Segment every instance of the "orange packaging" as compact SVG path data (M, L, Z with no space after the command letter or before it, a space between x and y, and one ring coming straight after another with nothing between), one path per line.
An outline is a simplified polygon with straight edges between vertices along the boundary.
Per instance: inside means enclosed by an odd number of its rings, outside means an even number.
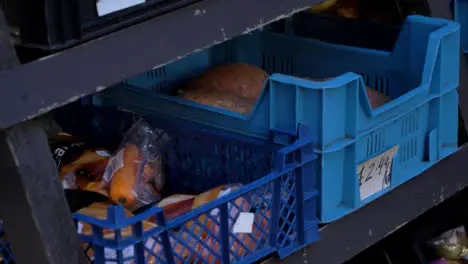
M59 177L63 185L64 189L73 189L90 190L99 192L103 191L100 184L105 170L110 157L110 153L104 149L97 148L89 146L83 141L66 133L59 133L55 139L49 142L50 147L54 157L57 166ZM91 185L95 187L88 189L87 187Z
M123 145L116 154L112 156L107 165L104 176L104 180L109 186L109 197L116 203L121 204L130 210L134 211L145 205L159 201L164 182L164 177L162 169L162 154L160 138L156 134L149 126L142 122L137 122L128 133Z
M157 186L154 182L158 181L155 177L161 177L160 171L155 169L153 164L146 162L142 152L135 144L128 144L112 157L106 170L105 179L109 184L109 197L115 202L122 205L131 210L135 210L146 204L154 202L160 199L161 186Z

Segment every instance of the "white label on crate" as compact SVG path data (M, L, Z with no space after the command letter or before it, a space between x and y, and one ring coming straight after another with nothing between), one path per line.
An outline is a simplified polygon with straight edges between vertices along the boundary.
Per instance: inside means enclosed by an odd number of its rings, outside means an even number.
M109 159L106 169L103 176L104 180L108 183L110 182L113 176L117 171L118 170L124 166L124 154L125 148L123 148L114 156Z
M117 254L116 250L109 248L104 248L104 253L106 260L116 260L117 258ZM129 258L134 256L134 247L132 246L128 246L122 250L122 254L124 258ZM112 262L105 262L108 263L114 263Z
M398 150L399 146L397 145L383 153L358 165L358 177L360 188L360 195L361 201L369 197L390 186L391 182L391 174L393 159Z
M103 16L108 14L134 6L140 4L145 3L145 0L98 0L96 4L97 10L99 16Z
M254 220L254 215L253 213L245 212L240 212L240 213L233 227L233 233L252 233L252 231Z
M96 153L97 154L100 156L105 157L109 157L112 155L108 154L110 153L104 150L97 150Z
M113 249L109 248L104 248L104 252L106 260L105 264L113 264L117 263L117 262L113 260L117 260L117 251ZM128 246L122 250L122 254L124 259L133 258L135 255L134 246ZM150 237L145 242L145 247L146 249L150 249L154 247L156 243L154 239ZM134 263L133 260L128 260L123 262L125 264L129 264Z
M78 234L82 234L84 225L82 224L84 223L78 222L77 225L77 232Z

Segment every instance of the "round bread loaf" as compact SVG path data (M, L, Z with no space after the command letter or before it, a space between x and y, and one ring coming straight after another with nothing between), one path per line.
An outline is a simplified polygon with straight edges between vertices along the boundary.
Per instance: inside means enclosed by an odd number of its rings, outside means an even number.
M201 104L208 105L244 114L249 113L252 109L255 103L250 102L243 98L229 92L226 92L214 90L197 89L199 90L192 90L184 92L181 97Z
M200 77L191 82L185 91L203 90L204 91L218 91L230 93L245 98L246 100L256 102L263 88L264 84L268 77L268 73L262 69L245 63L233 63L235 64L224 65L216 67L206 72Z

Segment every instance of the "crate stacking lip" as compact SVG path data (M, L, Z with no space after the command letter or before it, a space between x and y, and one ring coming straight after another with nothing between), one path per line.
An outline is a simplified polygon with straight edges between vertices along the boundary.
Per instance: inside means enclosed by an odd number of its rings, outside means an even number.
M320 163L316 170L320 196L320 221L325 222L333 221L355 210L422 172L457 149L458 105L459 57L459 25L452 21L415 15L406 18L392 52L374 50L327 43L318 40L269 32L261 32L242 36L136 77L105 91L102 95L97 96L94 102L99 105L118 105L129 110L193 122L265 140L271 139L271 131L284 131L273 139L277 144L287 143L286 134L294 134L299 125L305 125L310 128L311 134ZM246 115L188 101L173 95L181 85L213 66L232 62L243 62L261 67L271 74L252 112ZM366 85L391 98L390 102L372 110L366 91ZM330 80L321 82L292 76L307 77L312 79L338 76ZM387 169L382 171L382 164L374 162L384 162Z
M173 192L198 189L205 190L221 184L241 182L243 186L220 198L173 219L166 219L162 209L154 206L143 212L128 218L121 206L113 206L108 209L107 219L98 219L77 213L73 215L80 225L91 224L93 234L79 234L85 246L85 251L90 260L98 263L251 263L277 252L282 258L317 240L318 236L318 227L317 206L318 193L313 184L313 164L316 158L309 131L306 127L300 128L290 144L286 146L273 146L264 141L254 140L240 136L197 126L178 125L176 122L153 119L150 123L164 128L164 140L169 139L167 145L168 184ZM254 221L250 233L234 233L234 226L242 214L252 214ZM145 227L144 220L152 221L155 225L149 229ZM255 164L245 164L242 159L251 159ZM125 229L130 229L132 234L123 235ZM245 170L250 166L258 169Z
M453 0L453 12L454 20L461 24L460 35L461 35L460 42L461 48L463 52L464 53L468 53L468 1L464 0Z

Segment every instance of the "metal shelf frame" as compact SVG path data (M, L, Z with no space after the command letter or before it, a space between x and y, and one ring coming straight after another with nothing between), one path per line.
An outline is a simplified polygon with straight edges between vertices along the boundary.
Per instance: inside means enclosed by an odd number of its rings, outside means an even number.
M205 0L170 13L113 33L68 50L23 65L19 65L10 46L2 12L0 14L0 217L4 222L17 262L41 264L86 263L57 174L42 125L33 118L90 94L101 91L110 85L236 36L248 33L271 22L291 15L323 0ZM421 175L357 211L322 228L320 241L283 260L271 259L266 263L343 263L446 199L468 186L468 179L463 172L468 171L468 147L461 147L459 151L436 165ZM463 55L461 56L460 69L459 106L462 117L468 121L468 73ZM429 0L428 4L432 16L451 18L449 0ZM463 128L468 132L468 124Z

